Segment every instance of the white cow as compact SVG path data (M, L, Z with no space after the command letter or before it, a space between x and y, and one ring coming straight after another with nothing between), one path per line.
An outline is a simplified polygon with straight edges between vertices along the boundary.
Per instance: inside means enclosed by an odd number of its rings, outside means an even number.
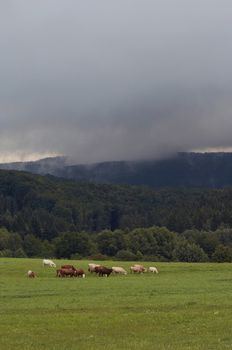
M150 272L158 274L158 269L155 267L149 267L148 270Z
M146 272L146 269L144 267L140 266L131 266L130 269L131 274L132 272L137 273L141 273Z
M92 273L93 272L95 272L95 267L98 267L102 265L91 263L89 264L88 265L88 271Z
M56 264L51 260L47 259L43 259L43 266L46 267L44 266L52 267L56 267Z
M147 270L143 265L137 264L135 264L132 266L139 269L143 272L147 272Z
M127 274L126 270L121 267L112 267L113 273L118 274L122 274L126 275Z

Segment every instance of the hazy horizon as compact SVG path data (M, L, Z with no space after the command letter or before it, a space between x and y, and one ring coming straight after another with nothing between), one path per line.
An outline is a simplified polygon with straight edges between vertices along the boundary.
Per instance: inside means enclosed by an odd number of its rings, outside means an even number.
M67 165L88 165L102 163L107 163L113 161L111 160L98 161L94 162L80 162L76 161L76 159L65 155L57 154L49 154L43 153L45 154L35 154L23 155L23 157L16 156L12 155L11 157L7 158L8 157L2 158L0 156L0 163L3 164L7 164L21 162L28 162L41 161L47 159L49 159L62 158ZM228 148L230 149L214 149L196 150L192 150L187 152L183 151L183 152L170 153L165 155L165 156L157 158L158 157L145 158L130 160L132 159L117 159L113 160L115 162L120 162L122 161L129 162L152 161L165 159L175 157L180 153L184 153L207 154L223 153L228 154L232 154L232 148Z

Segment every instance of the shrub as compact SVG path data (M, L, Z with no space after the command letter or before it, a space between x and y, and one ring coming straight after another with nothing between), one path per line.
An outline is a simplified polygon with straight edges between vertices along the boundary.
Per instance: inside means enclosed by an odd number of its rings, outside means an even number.
M13 256L13 252L9 249L3 249L5 250L0 250L0 257L12 257Z
M212 256L212 260L216 262L232 262L232 248L228 246L220 245L216 248L216 249L213 255Z
M22 248L20 248L16 250L13 255L15 256L13 257L20 258L26 258L27 256L25 252Z

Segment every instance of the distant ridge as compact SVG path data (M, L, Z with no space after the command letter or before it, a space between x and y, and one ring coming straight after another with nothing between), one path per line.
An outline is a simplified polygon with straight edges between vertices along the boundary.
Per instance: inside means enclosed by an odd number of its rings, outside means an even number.
M48 158L37 161L27 162L20 162L4 164L0 164L0 169L27 171L32 173L44 175L49 174L64 178L99 183L142 185L149 186L158 188L167 187L177 188L181 187L194 188L220 188L232 186L232 153L223 153L179 153L172 157L160 160L140 161L120 161L104 162L87 165L83 164L75 165L67 165L67 157L61 157Z
M48 174L52 174L57 170L55 169L60 169L66 166L67 159L66 157L56 156L58 157L53 157L45 158L35 161L18 162L6 163L0 163L0 169L7 170L14 170L31 172L31 173L43 175Z

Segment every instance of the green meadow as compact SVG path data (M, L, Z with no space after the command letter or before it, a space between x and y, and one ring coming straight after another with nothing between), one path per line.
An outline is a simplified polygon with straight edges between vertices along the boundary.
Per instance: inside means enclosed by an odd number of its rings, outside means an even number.
M106 349L112 350L127 349L170 349L174 350L195 349L232 349L232 264L214 264L208 263L200 264L178 263L143 263L144 266L157 266L160 272L156 275L146 273L139 275L130 274L123 276L98 277L87 272L86 278L55 278L55 268L43 268L41 259L15 259L1 258L0 263L0 349L18 349L22 350L33 349L99 350ZM73 264L77 267L82 267L87 271L87 261L62 261L54 260L58 267L64 262ZM104 266L122 266L128 270L132 263L105 261ZM39 276L34 279L29 279L26 274L29 269L35 271Z

